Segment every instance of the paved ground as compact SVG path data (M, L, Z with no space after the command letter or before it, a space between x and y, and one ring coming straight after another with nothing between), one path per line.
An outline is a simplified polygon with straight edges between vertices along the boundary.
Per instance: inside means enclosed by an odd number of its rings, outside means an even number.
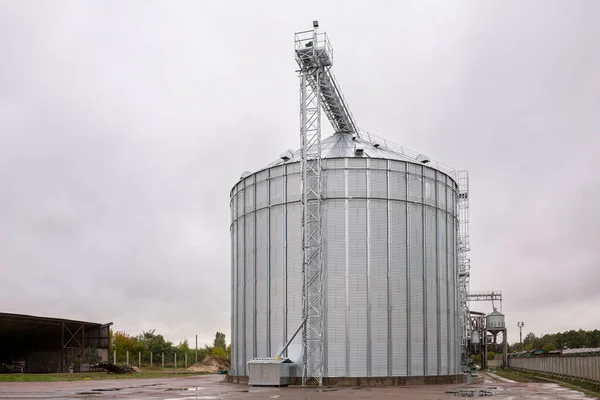
M554 384L540 383L520 383L502 381L486 374L484 383L475 385L450 385L410 387L346 388L336 388L308 389L291 387L287 388L252 388L242 385L224 383L221 375L198 376L175 378L117 380L31 383L33 382L8 382L0 383L0 398L25 399L144 399L178 400L209 399L278 399L285 400L340 399L452 399L469 397L492 396L498 399L559 399L570 400L591 398L579 392L566 389Z

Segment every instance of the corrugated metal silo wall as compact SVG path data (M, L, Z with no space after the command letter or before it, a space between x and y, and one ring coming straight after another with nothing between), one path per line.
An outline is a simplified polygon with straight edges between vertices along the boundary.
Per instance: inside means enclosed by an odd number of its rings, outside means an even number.
M325 330L325 376L398 376L445 375L459 373L460 346L458 332L456 241L456 184L442 173L420 165L394 161L358 158L325 159L324 200ZM250 358L276 355L301 321L302 260L300 222L301 217L299 165L294 163L262 171L243 180L232 190L232 374L247 375L246 363ZM298 356L301 342L299 335L287 355Z

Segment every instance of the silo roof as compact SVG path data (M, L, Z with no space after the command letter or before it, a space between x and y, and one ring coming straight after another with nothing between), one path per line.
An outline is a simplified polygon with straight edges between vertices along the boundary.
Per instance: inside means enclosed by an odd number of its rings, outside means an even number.
M386 148L378 147L371 142L357 137L354 140L352 134L348 133L336 133L331 136L324 139L321 141L322 151L321 157L326 158L352 157L363 158L378 158L405 161L412 162L416 162L415 159ZM286 163L300 161L301 150L297 150L293 152L293 157L286 161ZM363 147L363 154L358 156L355 152L357 143ZM270 167L280 165L284 163L283 159L278 159L267 166Z

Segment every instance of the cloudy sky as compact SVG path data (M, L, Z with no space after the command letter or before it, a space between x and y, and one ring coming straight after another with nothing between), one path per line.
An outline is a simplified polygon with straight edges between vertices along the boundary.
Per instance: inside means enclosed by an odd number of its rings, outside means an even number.
M600 175L597 164L600 149L600 3L596 1L343 1L180 1L0 1L0 310L115 323L115 328L133 333L155 328L175 342L199 334L200 345L212 341L216 329L229 334L229 190L244 170L260 169L286 149L298 147L298 86L293 55L293 32L311 28L312 19L318 19L335 47L335 73L360 126L459 169L471 171L472 290L502 289L511 342L518 339L516 321L525 321L525 331L540 333L579 328L600 328Z

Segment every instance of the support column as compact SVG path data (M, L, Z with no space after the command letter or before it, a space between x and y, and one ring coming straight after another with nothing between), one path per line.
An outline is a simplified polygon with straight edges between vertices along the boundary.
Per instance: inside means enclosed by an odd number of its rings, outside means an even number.
M61 360L60 371L63 372L64 372L64 366L65 362L64 357L64 349L65 345L64 338L64 322L61 322Z

